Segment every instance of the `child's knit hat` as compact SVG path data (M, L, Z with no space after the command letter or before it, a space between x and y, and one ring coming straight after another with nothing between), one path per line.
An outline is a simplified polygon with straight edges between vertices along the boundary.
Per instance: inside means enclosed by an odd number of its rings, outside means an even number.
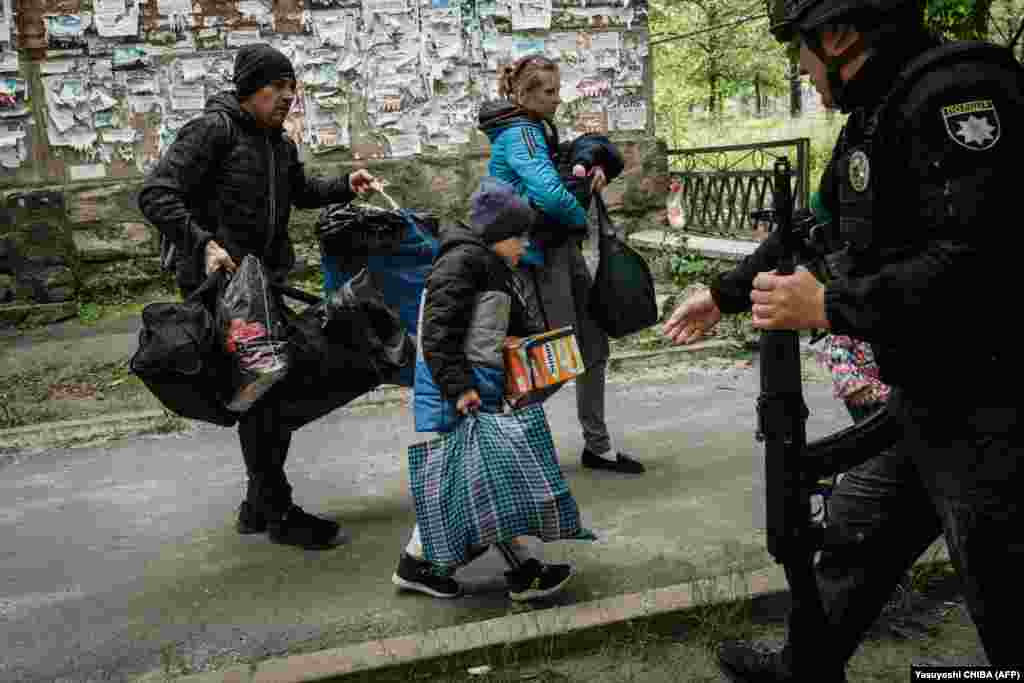
M535 220L535 213L527 201L516 192L514 186L495 177L487 176L482 180L478 189L471 197L470 223L474 231L488 245L513 237L518 237L531 230Z

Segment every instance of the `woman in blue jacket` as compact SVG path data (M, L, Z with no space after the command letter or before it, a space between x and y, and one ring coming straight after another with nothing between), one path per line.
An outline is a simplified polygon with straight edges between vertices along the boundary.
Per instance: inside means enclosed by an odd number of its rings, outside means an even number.
M574 325L587 372L576 380L577 408L585 442L581 463L586 467L632 473L644 472L643 465L621 453L613 453L605 418L605 376L609 349L608 338L587 312L587 298L592 280L582 254L580 242L587 237L587 209L591 191L600 191L606 185L605 168L598 153L589 158L590 169L574 167L573 193L560 176L555 161L558 150L557 129L551 120L561 102L559 66L542 55L530 55L505 68L499 77L499 95L506 99L484 104L479 115L479 127L491 141L489 174L512 185L543 214L545 228L534 233L537 244L531 243L518 266L528 293L540 306L549 329ZM590 182L576 176L589 172Z

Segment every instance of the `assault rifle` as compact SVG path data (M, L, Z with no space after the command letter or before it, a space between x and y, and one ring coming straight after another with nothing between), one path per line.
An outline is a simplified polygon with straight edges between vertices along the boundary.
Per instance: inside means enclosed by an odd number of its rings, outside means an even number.
M858 541L841 537L835 529L813 521L810 502L812 491L820 478L844 471L878 454L895 443L899 435L899 427L884 409L861 423L809 444L806 440L806 421L809 413L803 398L798 331L770 330L762 332L760 349L761 389L757 404L758 420L757 439L765 444L767 548L775 561L783 565L792 596L791 630L806 629L804 633L815 633L826 624L824 609L813 572L813 557L818 550ZM818 242L812 219L801 220L798 228L794 229L791 183L792 172L787 158L775 162L773 182L773 210L751 214L754 220L772 218L784 251L776 266L776 271L783 275L794 273L801 255L820 253L820 244L808 244L809 239Z

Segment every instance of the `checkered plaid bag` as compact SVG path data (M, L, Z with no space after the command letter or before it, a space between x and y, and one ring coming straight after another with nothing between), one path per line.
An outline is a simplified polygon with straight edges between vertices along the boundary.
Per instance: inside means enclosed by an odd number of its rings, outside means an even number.
M549 541L565 539L594 540L593 534L581 526L578 507L558 464L554 443L543 407L538 404L508 414L480 413L462 419L454 430L434 440L409 447L411 489L426 559L442 565L463 565L472 558L470 550L528 535Z

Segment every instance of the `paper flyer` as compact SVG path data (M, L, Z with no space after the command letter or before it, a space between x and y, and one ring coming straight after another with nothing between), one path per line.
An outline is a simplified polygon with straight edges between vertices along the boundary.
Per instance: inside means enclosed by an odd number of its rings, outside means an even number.
M369 13L386 14L405 14L409 13L409 8L407 0L364 0L364 10Z
M259 28L250 28L246 29L235 29L227 32L227 46L230 48L235 48L250 44L265 42L261 37Z
M557 120L564 140L588 131L646 131L649 105L644 98L647 0L203 0L20 0L27 3L46 2L47 12L40 16L48 54L36 62L43 86L31 94L18 69L26 65L17 52L11 0L0 0L0 165L18 147L3 135L3 124L31 113L31 104L40 102L52 144L86 149L98 159L118 161L136 141L149 145L132 160L142 167L173 139L181 125L204 110L208 95L231 89L236 50L250 43L268 43L284 52L293 64L303 93L285 123L289 135L304 147L302 154L352 146L352 141L382 157L407 157L424 152L459 153L459 146L483 140L475 134L477 113L483 101L497 96L497 70L529 54L542 54L559 64L564 105ZM160 112L162 120L139 115ZM32 154L28 163L38 164L40 156ZM638 30L623 30L635 20Z
M552 9L551 0L511 0L510 11L513 30L533 30L538 29L545 30L551 28L552 16Z
M11 0L0 0L0 44L9 43L11 42L12 33L11 28L13 15L12 10Z
M130 128L126 129L116 129L104 130L101 134L102 142L109 143L128 144L136 142L137 130Z
M521 37L515 37L512 44L510 57L514 61L531 54L545 53L546 45L544 38L536 37L523 36Z
M133 37L138 35L139 25L139 4L133 3L130 9L126 7L125 0L93 0L93 17L98 35L105 38L118 37Z
M90 15L72 14L65 15L44 15L48 48L55 50L79 50L87 46L85 31L91 24Z
M165 16L180 15L190 15L192 12L192 0L157 0L158 13Z
M386 136L387 138L390 150L390 157L397 158L412 156L421 153L421 142L418 134L405 134L399 135Z
M0 52L0 72L16 72L19 68L18 52L9 51Z
M202 85L191 85L187 86L177 86L172 88L170 92L170 97L172 109L177 110L202 110L205 106L206 100L205 91Z
M115 127L118 123L116 113L112 110L103 110L95 112L94 117L94 127L99 128Z
M344 48L347 44L351 29L352 17L337 10L330 12L317 12L312 17L314 35L318 38L321 47L333 47Z
M148 62L148 55L145 47L140 45L124 45L122 46L115 46L113 50L112 65L112 69L133 69L147 66Z
M647 128L647 110L645 100L641 97L622 98L607 109L613 130L642 130Z
M510 0L477 0L477 10L478 16L482 18L489 17L494 17L509 18L511 14Z

